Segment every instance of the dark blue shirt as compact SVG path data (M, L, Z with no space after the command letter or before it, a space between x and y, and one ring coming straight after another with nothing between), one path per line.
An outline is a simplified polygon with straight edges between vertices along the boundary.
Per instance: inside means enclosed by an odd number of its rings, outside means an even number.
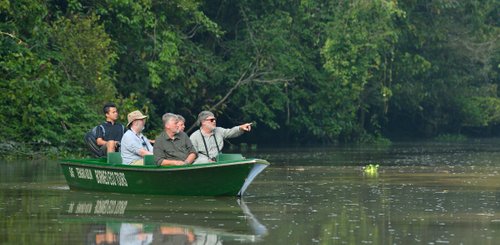
M106 141L112 140L117 141L121 141L122 137L124 133L125 129L123 125L119 123L115 123L113 124L107 121L103 123L97 129L97 138L101 138Z

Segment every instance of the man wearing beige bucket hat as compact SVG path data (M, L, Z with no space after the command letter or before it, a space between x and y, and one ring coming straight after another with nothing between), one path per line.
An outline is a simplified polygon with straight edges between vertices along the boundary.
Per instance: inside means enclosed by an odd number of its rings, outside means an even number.
M152 155L153 147L147 137L142 134L145 124L145 119L148 117L144 115L139 111L137 110L128 114L127 118L128 120L127 128L129 129L123 136L121 143L121 156L124 164L133 165L144 165L143 157L146 155Z

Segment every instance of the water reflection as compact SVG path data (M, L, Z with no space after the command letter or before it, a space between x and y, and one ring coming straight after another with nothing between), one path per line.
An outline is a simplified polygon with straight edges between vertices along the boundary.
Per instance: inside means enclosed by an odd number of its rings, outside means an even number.
M120 196L121 199L103 199L99 197L89 201L88 196L82 201L81 197L68 199L66 212L62 215L64 219L82 223L89 223L89 232L83 235L87 238L85 244L195 244L218 245L231 241L248 242L260 241L268 232L267 228L257 220L243 200L239 199L221 199L179 198L135 197ZM200 217L201 210L209 210L205 215L209 214L213 217L204 216L205 220ZM185 218L198 215L198 219ZM230 222L226 221L228 216L234 219ZM197 211L193 212L193 207L199 207ZM243 224L247 225L250 229L244 229ZM238 221L233 224L235 216ZM231 205L233 201L237 205Z
M222 243L215 234L209 234L203 237L202 233L196 236L192 229L180 227L164 225L152 226L145 225L141 223L111 223L104 226L97 226L90 230L88 237L90 238L87 244L95 244L99 245L110 244L172 244L222 244Z
M71 214L124 214L128 201L126 200L96 200L95 206L92 202L79 202L75 204L73 201L68 204L68 213Z
M180 197L112 194L69 190L57 162L0 162L0 244L118 244L122 242L160 243L174 244L178 241L195 244L203 242L210 244L357 244L496 244L500 238L500 140L492 142L470 142L455 144L432 143L426 144L413 143L397 144L387 147L345 147L285 149L261 149L254 154L270 160L273 164L254 181L248 190L243 203L238 204L236 198ZM361 168L370 164L381 164L374 174L368 174Z
M263 219L268 227L280 227L272 231L265 240L281 243L292 241L296 244L453 244L492 244L500 238L499 228L500 212L500 182L499 167L461 167L457 166L421 167L380 167L378 176L366 176L361 167L291 166L270 169L262 176L264 180L272 180L274 184L270 195L260 202L276 209L267 211L273 219ZM263 192L268 189L269 184L256 182L254 186L256 192Z

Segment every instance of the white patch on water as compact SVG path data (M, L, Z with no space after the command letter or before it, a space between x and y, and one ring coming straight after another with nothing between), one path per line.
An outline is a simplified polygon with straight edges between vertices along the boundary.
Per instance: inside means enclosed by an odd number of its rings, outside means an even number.
M57 190L68 190L70 189L69 186L65 185L61 186L51 186L47 187L50 189Z

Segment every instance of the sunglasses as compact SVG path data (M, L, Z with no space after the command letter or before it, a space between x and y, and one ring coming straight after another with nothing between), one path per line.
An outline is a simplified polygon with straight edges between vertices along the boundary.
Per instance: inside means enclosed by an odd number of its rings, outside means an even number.
M214 118L210 118L212 119L205 119L205 121L215 122L217 120Z

